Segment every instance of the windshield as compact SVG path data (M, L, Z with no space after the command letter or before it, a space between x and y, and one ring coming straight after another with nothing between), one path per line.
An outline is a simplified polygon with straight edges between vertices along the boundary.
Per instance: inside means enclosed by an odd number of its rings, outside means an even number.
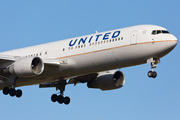
M156 35L161 33L164 34L168 34L170 33L166 30L153 30L152 33L152 35Z

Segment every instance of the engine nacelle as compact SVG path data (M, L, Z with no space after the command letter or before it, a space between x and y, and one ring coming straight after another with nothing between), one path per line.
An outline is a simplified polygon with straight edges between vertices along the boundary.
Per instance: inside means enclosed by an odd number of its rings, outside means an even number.
M98 88L102 90L111 90L121 88L125 83L125 78L124 74L120 71L119 71L111 70L113 71L102 72L98 75L96 79L92 80L87 83L88 88Z
M13 65L12 64L9 68L5 69L5 73L11 73L9 74L14 75L20 77L30 77L34 76L39 75L43 72L44 68L44 64L42 60L40 59L42 58L36 57L24 57L26 58L22 58L14 62Z

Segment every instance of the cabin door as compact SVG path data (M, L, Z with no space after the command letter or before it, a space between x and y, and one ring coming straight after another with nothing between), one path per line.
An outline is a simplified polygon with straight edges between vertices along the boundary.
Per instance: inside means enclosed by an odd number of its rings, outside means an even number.
M131 34L131 44L137 44L137 35L138 31L133 31Z

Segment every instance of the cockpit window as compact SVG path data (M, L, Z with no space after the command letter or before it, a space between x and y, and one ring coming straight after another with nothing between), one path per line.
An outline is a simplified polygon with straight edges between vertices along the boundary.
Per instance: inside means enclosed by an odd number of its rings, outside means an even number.
M162 33L170 33L166 30L162 30Z
M152 35L161 34L159 33L168 34L170 33L166 30L153 30L152 33Z
M156 35L156 30L153 30L152 33L154 35Z
M157 30L157 34L160 34L161 32L161 30Z

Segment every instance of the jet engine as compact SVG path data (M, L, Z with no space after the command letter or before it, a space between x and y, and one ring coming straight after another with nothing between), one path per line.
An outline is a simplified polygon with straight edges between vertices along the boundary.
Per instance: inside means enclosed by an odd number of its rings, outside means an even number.
M88 88L97 88L103 90L111 90L120 88L124 86L125 82L125 78L124 74L120 71L117 71L113 70L111 71L103 72L99 73L99 74L96 79L94 79L88 82L87 84Z
M43 72L44 68L44 64L42 60L40 59L42 58L36 57L24 57L26 58L22 58L14 62L14 63L4 70L5 73L10 73L8 74L14 75L20 77L30 77L34 76L39 75Z

